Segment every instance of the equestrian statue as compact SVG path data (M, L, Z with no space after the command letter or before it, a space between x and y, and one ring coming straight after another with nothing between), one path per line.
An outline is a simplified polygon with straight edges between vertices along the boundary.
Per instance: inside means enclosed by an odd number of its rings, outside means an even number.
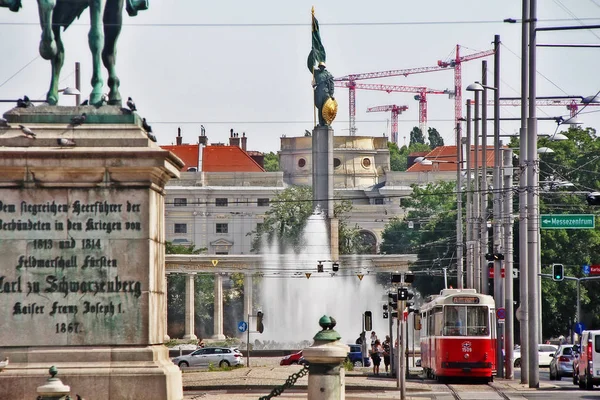
M108 73L108 104L121 106L122 100L119 91L120 82L115 70L116 58L116 43L121 30L123 4L130 16L135 16L139 10L147 10L149 0L37 0L42 34L39 49L40 55L45 59L51 61L52 73L50 88L46 97L47 104L56 105L58 101L58 89L60 73L64 62L65 51L60 32L67 29L75 19L79 17L85 9L89 7L91 24L88 39L93 61L92 90L89 100L90 105L99 106L103 105L103 89L104 83L101 71L101 60ZM21 6L21 0L0 0L0 7L7 7L12 11L17 12Z

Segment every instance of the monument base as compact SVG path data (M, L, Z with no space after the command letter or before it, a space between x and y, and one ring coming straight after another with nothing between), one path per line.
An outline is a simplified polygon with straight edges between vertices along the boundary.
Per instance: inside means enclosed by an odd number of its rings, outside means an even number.
M34 347L6 350L2 352L10 358L10 368L5 369L0 376L0 393L9 394L11 399L34 399L38 396L36 389L48 379L48 368L53 365L58 369L58 376L65 385L70 386L72 398L77 394L87 400L130 399L183 400L183 392L180 369L169 360L167 348L161 345L140 347L93 347L89 346L77 348L68 347L38 348Z
M9 291L4 285L0 298L0 360L9 357L9 364L0 374L0 398L31 400L37 397L36 388L47 382L49 367L56 366L59 380L70 387L73 398L77 394L87 400L183 400L182 373L168 358L168 349L162 344L166 334L166 279L164 263L164 187L168 180L178 175L184 163L171 153L152 143L140 125L139 115L116 107L39 107L11 110L3 115L9 122L0 128L0 221L5 221L0 230L0 270L4 282L11 282ZM84 113L89 117L80 125L69 124L72 117Z

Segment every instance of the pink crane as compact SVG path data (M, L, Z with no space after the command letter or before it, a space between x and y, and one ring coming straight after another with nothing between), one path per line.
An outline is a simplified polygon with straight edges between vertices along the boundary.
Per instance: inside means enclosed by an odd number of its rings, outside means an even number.
M353 85L353 90L357 89L366 90L384 91L388 93L395 92L401 92L418 93L419 107L419 127L423 133L427 127L427 94L446 94L453 95L449 90L435 90L424 87L406 86L375 84L368 84L352 83L345 81L335 81L334 84L337 87L350 87L347 85ZM354 134L351 130L351 135L355 135Z
M398 115L404 111L408 110L408 106L404 105L405 106L391 105L386 105L382 106L376 106L367 108L367 112L386 112L391 111L391 136L392 142L398 145Z
M345 87L349 88L349 127L350 135L354 135L356 131L355 122L356 98L355 91L358 87L356 81L360 80L399 76L407 76L412 74L416 74L440 71L450 68L454 68L454 82L455 108L455 126L462 117L462 75L461 66L462 62L468 61L488 56L494 54L494 50L489 50L476 53L465 56L460 56L460 45L456 44L456 49L455 58L450 61L446 61L438 60L438 66L433 66L375 72L352 74L333 79L337 83L342 82L346 83ZM448 95L452 91L447 91Z

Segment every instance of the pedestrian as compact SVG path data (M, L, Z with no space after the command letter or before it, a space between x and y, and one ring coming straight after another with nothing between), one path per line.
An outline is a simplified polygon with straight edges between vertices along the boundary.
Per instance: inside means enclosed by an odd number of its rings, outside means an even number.
M385 367L386 374L390 374L388 370L390 365L390 353L391 339L389 335L386 335L386 338L382 346L383 348L383 359Z
M370 338L371 344L371 349L372 351L374 347L373 347L375 343L378 339L375 331L372 331Z
M372 347L371 356L373 364L373 371L374 375L379 375L379 368L381 361L381 357L383 353L383 348L381 345L380 341L377 339Z

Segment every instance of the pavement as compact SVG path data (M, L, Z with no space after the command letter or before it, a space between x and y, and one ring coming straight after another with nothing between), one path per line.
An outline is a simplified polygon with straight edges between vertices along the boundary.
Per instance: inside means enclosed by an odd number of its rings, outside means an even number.
M240 367L227 371L214 371L186 369L182 373L185 399L190 400L250 399L268 395L273 388L284 384L291 375L302 370L303 366L279 366L280 358L253 358L249 367ZM355 368L355 371L345 371L345 387L347 400L358 399L387 399L398 398L398 391L396 379L381 372L379 376L374 376L371 368ZM429 397L442 398L437 395L433 396L432 391L446 390L443 385L417 377L421 369L412 369L411 379L406 380L406 389L407 399L421 399ZM496 378L491 386L502 392L511 392L510 399L523 399L517 393L540 390L532 389L516 380L510 380ZM278 398L305 399L308 381L308 375L298 379L293 388L288 389ZM470 385L468 391L494 391L488 385ZM558 387L548 382L540 382L540 389L553 389Z

